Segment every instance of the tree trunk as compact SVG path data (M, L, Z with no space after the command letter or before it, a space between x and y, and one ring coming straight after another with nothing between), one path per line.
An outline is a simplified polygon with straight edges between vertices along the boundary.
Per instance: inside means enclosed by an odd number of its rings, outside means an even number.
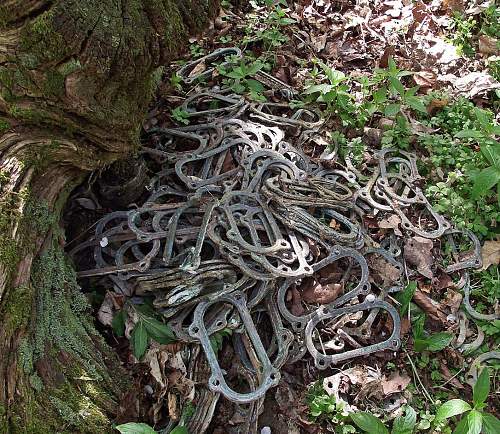
M58 224L62 207L69 192L85 174L126 156L136 150L141 122L161 74L160 66L179 54L189 34L201 30L217 10L217 0L0 0L0 433L109 432L122 395L130 385L125 372L93 326L88 305L76 282L74 273L63 254L64 234Z

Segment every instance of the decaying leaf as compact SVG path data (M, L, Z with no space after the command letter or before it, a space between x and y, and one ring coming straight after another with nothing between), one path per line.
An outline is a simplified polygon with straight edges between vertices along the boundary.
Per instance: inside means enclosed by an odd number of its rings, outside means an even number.
M115 313L120 310L123 304L123 297L114 293L110 291L107 291L104 300L101 305L98 312L97 317L102 324L106 326L111 326Z
M387 396L392 394L401 392L407 387L411 380L409 376L404 373L402 374L399 372L395 372L387 378L385 376L381 383L382 390L384 395Z
M399 216L395 214L390 214L390 215L382 219L379 223L379 227L385 229L393 229L395 234L398 236L402 236L402 233L399 227L400 222L401 224L401 220Z
M500 88L500 83L494 79L491 75L485 72L479 72L476 71L459 78L453 83L452 83L454 87L459 93L471 98L479 94Z
M499 43L497 39L490 37L486 35L480 35L479 38L479 50L482 54L491 55L496 55L500 54L500 52Z
M300 293L303 300L307 303L313 303L326 304L330 303L335 300L338 296L342 294L343 290L343 285L339 284L329 284L323 285L315 281Z
M494 265L498 265L500 262L500 240L495 240L493 241L486 241L482 247L482 259L483 265L482 269L484 270L488 268L489 266Z
M433 260L432 252L433 244L432 240L427 239L419 236L415 236L406 240L404 246L404 256L406 261L410 264L416 267L419 273L428 278L432 278L433 274L431 267Z

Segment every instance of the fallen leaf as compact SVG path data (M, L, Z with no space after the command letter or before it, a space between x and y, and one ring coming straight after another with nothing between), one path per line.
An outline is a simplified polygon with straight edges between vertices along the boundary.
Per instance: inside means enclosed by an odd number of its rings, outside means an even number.
M451 313L456 314L460 308L462 302L463 296L458 292L451 289L448 289L445 299L441 302L441 304L449 307L451 312Z
M498 265L500 262L500 240L495 240L493 241L486 241L482 247L482 251L481 252L483 265L482 270L486 270L489 266L494 265Z
M416 267L418 272L422 275L428 278L432 278L433 274L431 267L433 260L432 252L433 246L433 241L419 236L415 236L405 241L404 248L404 257L408 263Z
M385 396L395 393L401 392L407 387L411 380L409 376L405 374L402 374L398 372L393 372L389 378L383 378L381 382L382 390Z
M500 54L499 43L497 39L490 37L486 35L482 35L480 36L479 37L479 49L480 53L488 55L496 55Z
M441 312L439 308L439 304L430 298L421 291L417 289L414 294L413 301L429 315L433 319L441 322L444 324L448 323L446 315L442 312Z
M427 112L432 116L441 109L445 107L448 103L448 99L432 99L429 103L427 107Z
M199 62L190 72L188 75L188 77L194 77L202 73L206 70L206 64L203 62Z
M316 281L311 282L313 283L308 284L306 288L301 290L301 296L303 300L307 303L313 303L326 304L330 303L339 297L343 292L343 285L336 283L323 285Z
M123 297L114 293L107 291L104 299L101 305L97 314L97 318L102 324L107 326L111 326L114 315L117 310L120 310L123 303Z
M402 236L403 235L400 229L399 230L399 225L401 222L401 220L399 216L395 214L392 214L388 216L383 218L379 223L379 227L383 229L393 229L395 234L398 236Z
M422 87L423 88L432 88L435 86L437 77L435 73L429 70L425 70L427 71L422 71L416 72L413 74L413 78L416 84Z
M485 72L479 72L475 71L457 79L454 83L452 83L454 87L459 93L471 98L477 95L491 90L500 88L500 83L494 79L491 75Z
M377 284L381 282L384 287L391 286L400 280L402 272L401 269L399 269L393 264L385 259L382 255L374 254L370 254L367 259L368 264L372 271L374 277L376 277Z

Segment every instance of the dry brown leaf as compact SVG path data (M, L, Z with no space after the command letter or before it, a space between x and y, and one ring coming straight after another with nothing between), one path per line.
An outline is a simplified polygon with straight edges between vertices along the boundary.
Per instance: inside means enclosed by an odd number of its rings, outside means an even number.
M206 69L206 65L204 62L200 62L194 67L188 75L188 77L193 77L198 75L199 74L203 73Z
M424 70L426 71L420 71L413 74L413 78L416 84L423 88L432 88L435 86L437 77L435 73L429 70Z
M463 12L465 7L464 5L464 1L462 0L443 0L442 3L442 9L446 11L447 12L454 12L458 11L459 12Z
M104 299L99 309L97 316L98 320L104 325L111 326L112 322L114 316L116 311L120 309L123 304L123 297L114 293L107 291Z
M500 54L500 51L497 39L490 37L486 35L482 35L480 36L479 37L479 49L480 53L488 55L496 55Z
M331 284L323 285L315 281L305 289L301 291L301 296L303 300L307 303L313 303L326 304L330 303L340 296L343 292L343 285L337 284Z
M395 266L384 258L383 256L375 254L370 254L367 260L368 264L372 271L374 276L382 282L384 287L393 285L400 279L402 271Z
M489 266L494 265L498 265L500 262L500 240L495 240L493 241L486 241L482 247L482 253L481 251L483 265L482 270L486 270Z
M409 376L403 373L395 372L388 378L383 378L381 382L382 390L385 396L401 392L407 387L411 380Z
M428 105L427 108L427 112L431 115L433 115L448 104L448 99L432 99Z
M454 83L452 83L454 87L459 93L471 98L477 95L491 90L500 88L500 83L495 80L491 75L485 72L481 72L475 71L457 79Z
M460 308L462 302L463 296L458 292L451 289L448 289L445 299L442 302L442 304L449 307L451 312L451 313L456 314Z
M404 257L408 263L416 267L418 272L422 275L428 278L432 278L433 274L431 267L433 260L432 252L433 246L433 241L419 236L415 236L405 241L404 248Z
M399 224L401 223L401 220L399 216L395 214L392 214L388 216L379 221L379 227L383 229L393 229L395 234L398 236L402 236L403 235L399 228Z
M446 316L439 308L437 303L426 295L421 291L417 289L414 294L413 301L429 315L434 320L442 322L443 324L447 324Z

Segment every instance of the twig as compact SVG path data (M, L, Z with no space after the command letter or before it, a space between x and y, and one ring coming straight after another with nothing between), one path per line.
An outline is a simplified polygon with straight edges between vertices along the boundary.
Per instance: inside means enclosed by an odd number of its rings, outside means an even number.
M415 366L411 358L407 352L405 352L406 355L409 361L415 375L423 390L422 390L427 399L428 399L434 404L435 402L425 387L419 376Z

